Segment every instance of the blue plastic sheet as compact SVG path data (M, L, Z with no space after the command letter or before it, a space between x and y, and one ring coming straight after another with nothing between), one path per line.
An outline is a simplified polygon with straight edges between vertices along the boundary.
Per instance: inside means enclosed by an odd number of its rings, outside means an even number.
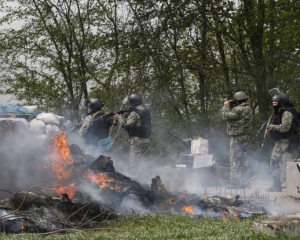
M100 151L104 151L108 150L112 147L112 143L111 136L107 137L109 138L99 140L98 143L98 147Z
M4 105L0 106L0 112L3 113L8 113L25 114L33 114L35 118L37 115L39 114L33 111L16 104L10 104L8 105Z

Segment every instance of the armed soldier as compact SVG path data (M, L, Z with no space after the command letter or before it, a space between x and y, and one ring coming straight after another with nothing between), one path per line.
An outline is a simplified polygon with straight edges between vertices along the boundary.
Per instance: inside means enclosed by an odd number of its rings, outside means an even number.
M270 125L268 130L273 140L276 142L272 152L270 164L272 171L272 177L273 183L271 187L265 191L272 192L282 192L282 186L280 185L286 181L286 166L287 162L292 161L293 157L293 152L298 149L298 139L297 135L299 131L298 124L298 113L290 102L288 97L286 94L278 93L272 97L272 103L274 110L274 116L273 123Z
M250 188L251 186L249 179L249 167L246 155L248 146L251 139L251 132L253 116L252 110L247 102L248 98L245 92L240 91L240 92L235 93L234 98L235 104L232 109L230 102L226 100L222 109L222 116L223 120L227 121L227 132L230 137L230 181L232 185L230 188Z
M143 159L143 155L145 155L148 150L149 146L149 138L151 134L151 116L149 110L142 106L142 97L138 94L133 94L127 97L130 104L130 109L132 110L129 114L129 116L126 112L122 114L122 118L119 114L114 114L113 118L115 121L119 121L123 129L128 132L130 144L131 144L130 149L130 164L129 168L131 177L136 178L141 170Z
M83 122L81 127L78 133L84 138L86 146L86 154L88 154L97 157L106 150L108 150L111 146L111 140L109 134L109 128L113 125L115 125L118 123L111 118L101 118L105 113L102 109L104 105L100 100L96 98L97 99L91 99L89 103L89 107L90 111L87 116Z

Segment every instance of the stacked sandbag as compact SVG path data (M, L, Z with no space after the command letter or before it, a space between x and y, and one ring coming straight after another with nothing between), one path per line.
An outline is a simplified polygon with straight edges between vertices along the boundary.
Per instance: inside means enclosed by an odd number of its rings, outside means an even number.
M1 138L8 136L16 135L18 133L27 134L29 131L29 126L28 122L24 119L20 118L0 118L0 130Z
M30 131L32 133L36 135L38 135L42 137L42 135L47 135L45 136L51 137L55 136L59 133L60 127L60 121L59 116L56 115L52 113L41 113L34 119L29 123Z

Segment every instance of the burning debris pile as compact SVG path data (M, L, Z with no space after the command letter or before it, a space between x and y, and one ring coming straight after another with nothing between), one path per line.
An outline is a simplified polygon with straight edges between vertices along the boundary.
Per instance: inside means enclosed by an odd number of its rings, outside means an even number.
M251 209L249 201L242 200L237 196L233 198L229 196L224 197L218 196L205 196L201 197L183 192L174 194L167 191L158 175L152 179L151 186L145 186L116 171L112 161L109 157L100 155L98 159L85 155L77 145L72 144L68 146L65 133L61 132L52 141L49 153L49 162L41 162L44 166L39 168L49 170L43 172L43 180L47 179L48 183L52 182L52 186L47 188L43 187L32 187L26 192L20 191L0 201L0 231L12 233L27 232L49 232L63 230L72 230L97 227L106 220L114 219L132 210L143 213L158 211L170 214L190 214L194 216L212 216L219 219L228 218L239 218L255 217L266 213L258 209Z

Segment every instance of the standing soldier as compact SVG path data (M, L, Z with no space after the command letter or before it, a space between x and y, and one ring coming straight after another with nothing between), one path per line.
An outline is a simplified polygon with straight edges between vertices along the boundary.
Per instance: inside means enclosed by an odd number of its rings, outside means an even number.
M109 135L109 128L113 125L118 124L110 118L102 118L100 117L106 113L102 109L104 105L100 100L96 98L97 99L91 99L89 103L89 107L90 111L84 121L79 131L80 136L84 138L86 146L86 152L84 153L97 157L104 152L102 151L108 150L111 146L111 139ZM103 141L106 147L101 146ZM99 140L101 143L99 146Z
M232 185L230 188L251 188L251 185L249 181L249 167L246 155L248 146L250 142L251 136L251 132L253 116L251 108L247 102L248 98L245 92L240 91L234 94L234 101L236 106L231 107L230 102L226 100L222 109L222 116L223 120L227 121L227 132L230 137L230 181Z
M287 162L292 161L293 157L293 151L298 148L298 138L297 140L298 128L297 113L295 110L295 108L289 107L289 98L284 94L279 93L272 97L272 103L274 110L274 114L273 123L269 126L268 130L273 140L277 141L276 142L272 152L270 164L272 171L272 177L273 183L271 187L265 191L272 192L282 192L282 186L280 185L286 181L286 166Z
M128 132L130 144L131 144L130 149L130 164L129 168L131 177L136 178L141 170L143 160L143 156L147 151L149 147L149 138L151 134L151 116L149 110L142 106L142 97L138 94L133 94L127 97L130 104L130 109L132 110L129 115L125 113L121 116L117 114L114 115L113 118L115 121L119 121L123 129Z

